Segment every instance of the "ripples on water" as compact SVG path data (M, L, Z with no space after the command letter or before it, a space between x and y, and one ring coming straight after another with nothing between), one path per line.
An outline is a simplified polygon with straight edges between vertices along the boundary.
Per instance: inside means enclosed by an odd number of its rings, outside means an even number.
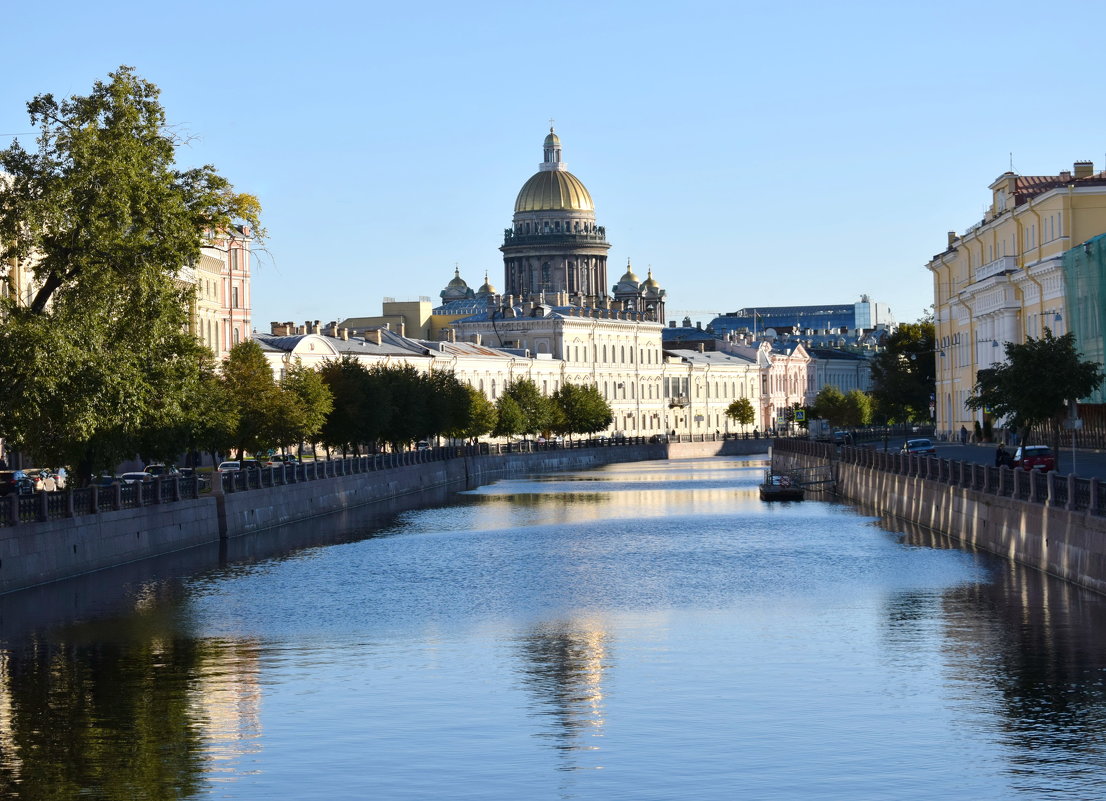
M1103 772L1104 652L1102 599L989 557L960 551L941 538L878 523L832 502L765 505L756 496L760 462L717 459L613 466L602 470L505 481L460 495L449 506L400 514L383 528L284 555L130 585L123 613L106 604L101 614L9 635L0 668L0 787L13 798L540 799L1099 799ZM6 621L17 602L6 598Z

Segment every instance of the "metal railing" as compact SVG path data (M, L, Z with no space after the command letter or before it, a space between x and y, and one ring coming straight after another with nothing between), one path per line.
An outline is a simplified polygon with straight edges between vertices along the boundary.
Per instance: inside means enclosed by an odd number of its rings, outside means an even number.
M1007 467L996 467L923 455L880 451L873 449L791 439L775 440L774 447L778 452L801 454L904 476L917 477L992 495L1038 504L1046 504L1074 511L1083 511L1106 517L1106 485L1097 478L1081 478L1077 476Z
M221 481L223 493L239 492L386 470L459 458L586 448L619 447L647 443L649 439L642 437L601 437L555 441L525 440L509 443L436 447L427 449L378 453L353 457L317 460L291 465L247 469L224 473L213 472L211 481ZM109 486L96 486L52 492L39 492L29 495L10 495L0 498L0 527L4 527L69 518L106 511L136 508L196 499L207 492L207 476L158 476L149 481L131 484L115 483Z

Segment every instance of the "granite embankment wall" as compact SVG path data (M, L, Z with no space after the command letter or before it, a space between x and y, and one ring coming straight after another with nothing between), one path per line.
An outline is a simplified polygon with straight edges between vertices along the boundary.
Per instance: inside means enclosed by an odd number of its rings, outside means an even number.
M100 512L0 528L0 593L6 593L232 538L263 536L263 532L318 517L366 507L387 505L401 498L408 507L416 507L424 494L427 503L440 502L443 491L466 489L504 476L590 468L610 463L667 458L670 446L644 443L606 447L555 449L532 452L468 456L242 491L207 495L191 500ZM723 443L710 443L719 451Z
M1042 503L1002 495L979 489L916 475L903 474L817 455L792 452L777 448L772 452L772 469L819 467L831 462L835 474L837 495L874 514L892 516L935 530L969 545L1008 558L1101 593L1106 593L1106 520L1093 502L1081 510L1072 492L1047 492ZM1075 480L1054 476L1047 486L1066 487ZM1034 476L1043 485L1047 484L1044 476ZM1025 482L1029 477L1022 473L1018 478Z

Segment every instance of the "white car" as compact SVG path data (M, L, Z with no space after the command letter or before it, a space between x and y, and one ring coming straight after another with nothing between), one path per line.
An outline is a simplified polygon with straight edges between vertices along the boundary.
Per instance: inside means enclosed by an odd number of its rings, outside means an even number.
M241 470L241 462L236 460L234 461L225 461L220 463L217 468L217 472L222 473L229 473Z

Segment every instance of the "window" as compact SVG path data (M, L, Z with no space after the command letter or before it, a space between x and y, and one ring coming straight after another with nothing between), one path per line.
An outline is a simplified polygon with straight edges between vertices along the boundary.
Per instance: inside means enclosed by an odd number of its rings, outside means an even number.
M232 308L239 308L239 288L235 286L236 287L232 287Z

